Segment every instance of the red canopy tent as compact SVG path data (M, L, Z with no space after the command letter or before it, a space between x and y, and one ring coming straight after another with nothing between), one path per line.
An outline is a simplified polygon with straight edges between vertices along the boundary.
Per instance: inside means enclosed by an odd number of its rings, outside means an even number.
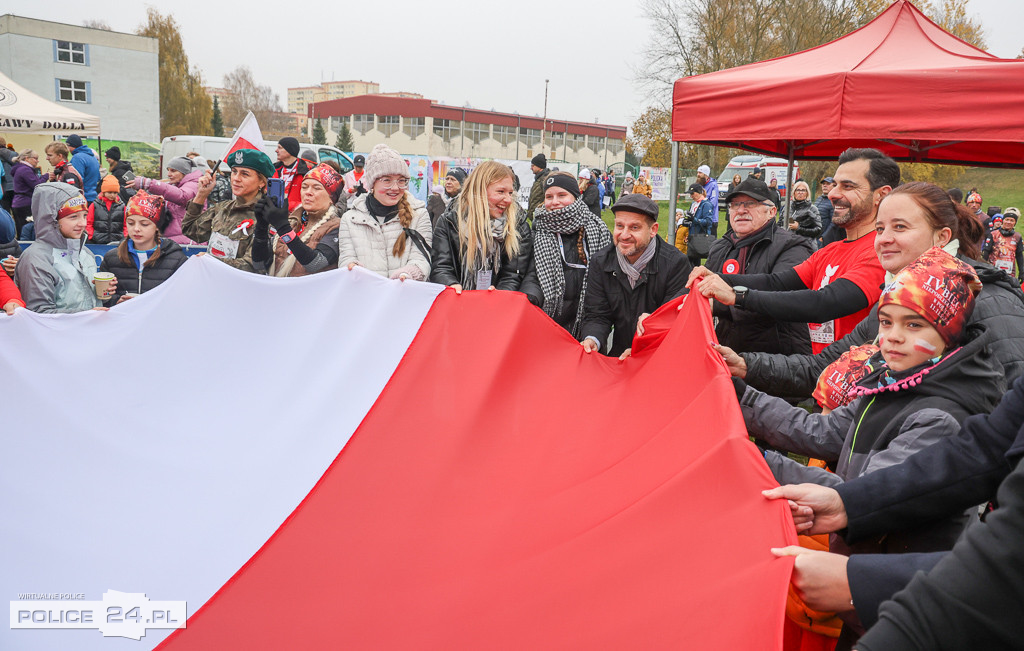
M731 147L802 159L834 159L848 147L874 147L901 161L961 164L1001 167L1024 167L1024 61L999 59L955 37L937 26L906 0L898 0L869 24L835 41L791 55L721 71L676 80L673 93L672 140Z

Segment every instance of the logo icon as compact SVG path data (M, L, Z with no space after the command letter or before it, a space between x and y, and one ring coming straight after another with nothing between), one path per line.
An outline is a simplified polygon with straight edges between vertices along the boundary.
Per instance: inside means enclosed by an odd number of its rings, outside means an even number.
M235 152L235 165L243 163L244 159L244 155L242 151L240 150L239 150Z
M9 88L0 84L0 107L12 105L17 101L17 95Z

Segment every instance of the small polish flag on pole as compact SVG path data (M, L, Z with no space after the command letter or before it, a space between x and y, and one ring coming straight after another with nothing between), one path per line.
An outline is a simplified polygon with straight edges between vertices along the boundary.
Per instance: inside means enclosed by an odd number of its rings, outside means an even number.
M259 151L263 151L264 142L261 131L255 117L251 111L249 111L237 129L222 159L226 160L230 154L239 149L253 149Z

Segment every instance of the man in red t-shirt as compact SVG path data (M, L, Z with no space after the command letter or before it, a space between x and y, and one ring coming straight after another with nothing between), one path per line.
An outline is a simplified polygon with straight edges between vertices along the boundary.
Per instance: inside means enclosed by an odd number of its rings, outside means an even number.
M813 350L815 354L847 334L866 316L880 295L884 272L874 251L875 217L879 203L900 181L900 170L896 162L878 150L850 148L840 156L838 168L834 176L836 185L828 195L834 206L833 224L846 230L846 239L831 244L817 251L793 269L770 274L728 275L718 276L700 266L691 273L690 284L697 278L702 278L699 288L702 295L714 298L725 305L734 305L781 320L808 322Z

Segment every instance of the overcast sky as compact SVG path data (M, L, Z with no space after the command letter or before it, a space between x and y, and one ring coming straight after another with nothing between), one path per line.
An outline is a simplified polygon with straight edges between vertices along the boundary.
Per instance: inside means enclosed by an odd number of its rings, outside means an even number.
M361 79L378 82L383 92L407 90L444 103L532 115L543 113L545 79L550 79L548 117L628 126L649 102L635 87L633 70L643 68L642 51L648 27L635 2L592 0L586 3L529 0L440 3L400 0L383 3L353 2L326 3L250 0L244 3L180 0L159 5L159 10L177 18L191 63L199 66L208 85L221 85L223 74L240 65L250 65L258 82L272 87L285 107L288 87L314 85L323 80ZM134 32L144 21L146 4L111 0L50 0L38 3L19 3L13 14L79 25L86 19L104 19L115 31ZM1024 45L1024 3L1020 0L970 0L968 12L982 20L990 53L1013 59Z

